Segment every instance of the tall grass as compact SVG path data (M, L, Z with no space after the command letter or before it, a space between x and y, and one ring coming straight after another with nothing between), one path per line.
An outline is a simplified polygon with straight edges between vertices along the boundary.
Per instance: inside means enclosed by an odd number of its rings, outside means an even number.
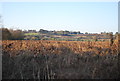
M110 47L109 42L88 42L64 41L4 41L2 42L3 50L2 48L3 52L2 59L4 60L2 61L3 67L2 73L3 75L3 79L115 79L119 78L118 65L118 49L117 45L119 45L115 42L112 47L111 45Z

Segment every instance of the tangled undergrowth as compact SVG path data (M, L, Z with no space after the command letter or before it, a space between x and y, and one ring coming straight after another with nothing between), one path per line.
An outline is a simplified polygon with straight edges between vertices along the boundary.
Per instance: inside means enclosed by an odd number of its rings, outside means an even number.
M2 71L3 79L115 79L119 78L118 65L118 44L116 41L111 47L108 41L102 42L96 41L98 42L91 42L71 41L37 41L23 40L19 41L13 40L15 41L5 40L7 41L2 41Z

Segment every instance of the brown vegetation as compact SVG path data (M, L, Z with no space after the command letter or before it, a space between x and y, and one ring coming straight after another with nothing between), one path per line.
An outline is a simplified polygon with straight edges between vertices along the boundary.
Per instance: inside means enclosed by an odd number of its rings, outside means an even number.
M24 38L24 34L22 30L16 30L4 28L0 28L0 30L2 37L1 35L3 41L4 40L23 40Z
M3 61L3 79L115 79L119 78L119 74L117 65L118 63L118 41L116 41L110 46L111 43L107 41L103 42L98 42L100 41L94 42L90 42L70 41L41 41L23 40L11 41L5 40L7 41L2 41Z

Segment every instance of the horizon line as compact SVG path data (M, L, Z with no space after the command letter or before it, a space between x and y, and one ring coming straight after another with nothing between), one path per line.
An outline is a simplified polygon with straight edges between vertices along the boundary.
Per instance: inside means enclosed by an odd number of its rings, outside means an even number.
M100 33L111 33L112 32L114 34L119 31L114 32L112 31L107 31L95 32L87 32L89 31L84 32L72 30L49 30L42 28L39 29L39 30L37 29L26 29L16 28L12 28L2 27L0 28L5 28L15 30L20 30L25 31L32 30L40 31L40 30L41 29L49 31L67 31L74 32L87 33L85 32L90 33L94 33L92 34L97 33L97 34Z

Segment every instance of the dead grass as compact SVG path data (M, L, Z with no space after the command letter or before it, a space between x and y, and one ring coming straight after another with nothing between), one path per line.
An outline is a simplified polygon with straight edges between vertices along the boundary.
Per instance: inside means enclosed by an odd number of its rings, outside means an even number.
M119 77L118 68L118 42L113 42L115 43L111 46L110 47L109 42L90 42L70 41L37 41L23 40L21 41L2 41L2 45L3 55L2 54L3 62L3 79L116 79Z

